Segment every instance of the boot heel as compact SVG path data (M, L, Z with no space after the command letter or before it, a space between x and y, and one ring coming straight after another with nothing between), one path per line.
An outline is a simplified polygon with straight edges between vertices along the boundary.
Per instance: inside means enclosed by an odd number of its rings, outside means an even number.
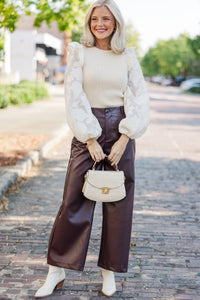
M57 290L62 288L64 283L64 280L60 281L56 286L55 289L57 289Z

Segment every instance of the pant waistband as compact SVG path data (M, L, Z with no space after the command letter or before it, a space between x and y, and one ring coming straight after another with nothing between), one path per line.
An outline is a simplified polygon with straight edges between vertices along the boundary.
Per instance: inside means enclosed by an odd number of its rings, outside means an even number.
M124 115L124 106L119 106L121 107L114 107L98 108L91 108L93 113L96 115L96 114L99 115L107 115L111 113L113 114L122 115L120 114Z

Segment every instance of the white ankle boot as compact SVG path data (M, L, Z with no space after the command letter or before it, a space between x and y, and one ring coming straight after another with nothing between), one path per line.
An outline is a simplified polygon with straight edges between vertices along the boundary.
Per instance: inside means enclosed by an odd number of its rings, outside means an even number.
M115 281L114 272L108 270L102 269L103 282L102 291L102 292L105 296L110 297L114 295L116 291L116 286Z
M48 296L49 296L53 293L54 289L58 289L62 288L64 282L65 276L65 272L63 268L61 268L49 265L49 271L45 282L43 286L36 292L35 297L36 298L42 298Z

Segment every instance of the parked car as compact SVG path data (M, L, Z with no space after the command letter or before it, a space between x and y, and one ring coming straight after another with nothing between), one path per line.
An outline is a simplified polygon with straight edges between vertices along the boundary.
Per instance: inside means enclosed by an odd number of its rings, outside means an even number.
M180 86L181 90L190 90L192 88L196 87L200 87L200 78L193 78L186 80L182 82Z
M159 74L155 76L154 75L151 79L151 82L161 85L166 86L176 86L178 85L178 81L177 81L176 77L172 78L165 77L164 75Z
M176 77L178 85L179 86L180 86L182 82L186 80L186 78L184 76L180 75Z
M158 76L153 76L152 78L152 82L157 84L161 84L162 80L166 78L162 75L156 75Z
M173 81L169 78L165 78L161 81L161 85L166 86L170 86L172 82Z

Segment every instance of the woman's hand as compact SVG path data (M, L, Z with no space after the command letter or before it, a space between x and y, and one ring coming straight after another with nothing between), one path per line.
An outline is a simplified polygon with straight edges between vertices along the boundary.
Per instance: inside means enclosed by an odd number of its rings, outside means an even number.
M111 164L112 166L118 164L126 148L126 146L129 140L129 137L124 134L122 134L120 138L114 143L111 149L111 151L108 157L108 158L111 162Z
M95 138L93 138L88 140L87 141L87 148L90 153L91 156L93 160L98 162L104 159L106 155L106 153L105 155L102 148Z

